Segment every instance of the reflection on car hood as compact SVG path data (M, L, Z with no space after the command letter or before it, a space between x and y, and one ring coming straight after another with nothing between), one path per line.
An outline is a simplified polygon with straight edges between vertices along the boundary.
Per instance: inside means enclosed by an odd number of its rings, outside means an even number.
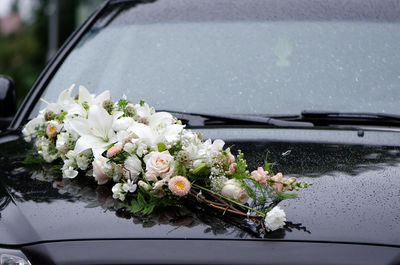
M242 149L251 171L262 164L267 150L269 151L269 160L276 162L275 170L314 184L306 190L300 191L298 198L281 202L279 206L286 211L288 224L285 228L266 235L265 240L290 240L347 242L400 245L400 219L399 215L400 197L400 147L343 144L271 141L231 140L225 146L233 145L234 150ZM216 238L253 239L260 236L245 219L242 223L217 218L206 210L194 209L190 207L165 209L148 217L132 216L120 209L112 198L109 186L97 186L90 182L62 186L55 181L33 179L31 174L36 174L36 178L47 178L14 162L25 158L29 145L20 139L0 145L0 244L21 244L53 240L137 238Z

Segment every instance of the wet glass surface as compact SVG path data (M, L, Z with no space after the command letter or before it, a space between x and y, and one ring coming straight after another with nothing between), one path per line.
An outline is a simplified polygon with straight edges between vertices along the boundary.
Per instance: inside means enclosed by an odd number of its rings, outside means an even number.
M399 4L392 1L371 1L361 4L356 1L308 1L155 1L150 3L133 5L114 5L83 39L64 62L50 83L43 97L50 101L55 100L60 91L69 87L73 83L85 85L94 94L109 88L117 99L125 94L135 102L143 98L155 108L204 113L206 104L208 113L297 114L306 109L354 112L373 112L400 113L398 103L400 96L400 57Z

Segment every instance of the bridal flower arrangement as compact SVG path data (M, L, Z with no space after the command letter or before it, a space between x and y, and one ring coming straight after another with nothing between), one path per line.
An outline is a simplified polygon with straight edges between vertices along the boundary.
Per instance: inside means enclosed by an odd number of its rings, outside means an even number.
M115 102L111 99L110 92L106 91L97 96L92 96L85 87L79 86L79 92L75 97L71 95L74 85L60 93L56 103L48 103L45 109L41 110L38 116L27 123L22 131L27 142L33 141L37 152L45 162L59 165L63 178L70 179L81 177L93 178L99 185L108 185L112 190L113 198L119 200L124 207L133 213L150 214L157 207L179 205L188 200L205 205L225 215L227 212L248 218L258 223L265 233L284 227L286 219L285 213L277 204L280 200L296 196L292 191L307 187L309 183L297 182L295 177L285 178L281 173L273 174L269 163L265 161L265 165L249 172L241 151L235 156L222 140L203 140L200 133L186 129L177 118L166 112L157 112L145 102L141 101L137 104L130 103L125 97Z

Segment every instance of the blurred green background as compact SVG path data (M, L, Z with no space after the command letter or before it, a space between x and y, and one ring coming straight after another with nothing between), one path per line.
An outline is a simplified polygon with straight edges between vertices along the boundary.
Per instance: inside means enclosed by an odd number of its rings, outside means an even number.
M9 76L13 78L15 82L17 90L17 103L19 105L48 61L54 55L57 50L74 30L87 19L87 17L105 0L0 0L0 74Z

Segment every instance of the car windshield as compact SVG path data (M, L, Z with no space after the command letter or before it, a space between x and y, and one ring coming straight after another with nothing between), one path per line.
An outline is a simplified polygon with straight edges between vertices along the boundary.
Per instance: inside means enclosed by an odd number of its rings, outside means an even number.
M132 100L142 99L159 109L198 113L265 114L297 114L306 109L354 112L371 112L400 113L400 45L399 22L388 19L349 18L324 20L309 14L299 18L287 16L270 19L261 19L255 15L244 15L237 19L233 16L220 18L209 15L202 17L177 16L165 17L152 18L146 5L121 6L116 5L93 27L73 50L56 73L42 97L50 101L55 100L59 92L73 84L84 85L94 94L109 88L114 98L118 98L124 94Z

